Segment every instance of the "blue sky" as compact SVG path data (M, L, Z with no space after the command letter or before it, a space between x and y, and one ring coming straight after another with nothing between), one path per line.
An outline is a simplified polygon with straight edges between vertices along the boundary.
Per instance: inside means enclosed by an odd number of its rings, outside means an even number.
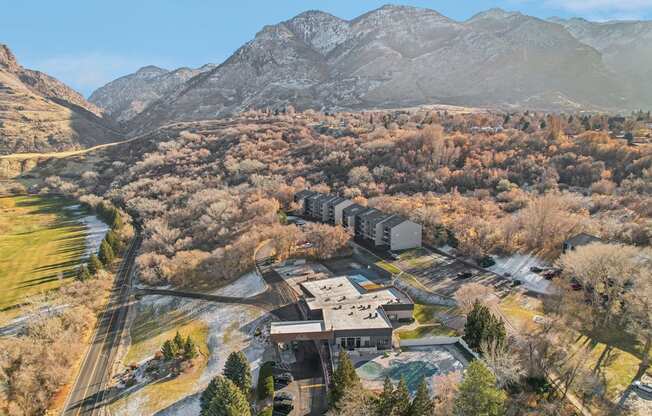
M265 25L278 23L308 9L324 10L342 18L350 19L384 4L389 0L239 0L235 1L215 0L30 0L0 0L2 15L0 27L0 43L7 43L24 66L44 71L56 77L86 95L110 80L132 72L145 65L152 64L167 68L186 66L196 67L208 63L220 63ZM542 18L553 16L569 17L578 16L594 20L625 19L652 19L652 0L505 0L501 1L475 0L405 0L392 3L431 8L455 20L464 20L481 11L493 7L515 10Z

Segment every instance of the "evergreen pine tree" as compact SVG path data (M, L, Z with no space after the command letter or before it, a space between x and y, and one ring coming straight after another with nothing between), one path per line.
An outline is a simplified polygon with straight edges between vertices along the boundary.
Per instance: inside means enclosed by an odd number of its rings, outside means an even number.
M215 391L213 397L205 408L202 408L200 415L205 416L251 416L250 407L246 397L240 389L230 380L221 376L214 377L215 385Z
M211 380L206 388L202 393L200 397L200 406L202 414L206 410L207 410L210 403L215 396L217 392L218 379L216 377Z
M86 264L82 264L78 267L77 272L76 279L83 282L88 280L91 276L89 272L89 270Z
M183 353L185 358L188 359L192 359L196 357L197 355L196 347L194 343L194 342L190 336L188 336L185 341L183 347Z
M113 208L112 215L111 228L114 230L119 230L121 229L123 225L122 216L121 216L119 211L117 208Z
M223 375L234 383L246 395L248 395L252 386L252 378L249 363L245 355L241 350L237 352L232 352L228 357L223 370Z
M329 399L329 406L333 409L337 409L339 401L347 390L360 386L360 381L353 365L348 355L344 350L340 350L338 358L338 366L333 375L331 383L331 389Z
M123 250L123 244L118 235L115 231L111 229L107 233L105 237L106 240L109 244L114 252L115 253L121 253Z
M113 251L111 247L106 240L105 238L101 243L99 253L99 259L102 263L104 266L108 267L114 259L114 255Z
M89 272L93 276L97 274L97 272L103 268L103 266L97 255L93 253L90 257L89 260L88 266Z
M408 416L410 411L410 394L405 380L402 376L401 379L397 387L394 392L394 414L402 416Z
M166 340L163 344L161 350L165 359L168 360L174 359L176 355L177 350L176 352L175 346L173 342L169 340Z
M184 347L184 340L180 334L179 331L177 331L173 339L173 341L176 351L179 351L183 349Z
M480 360L474 360L465 371L464 379L459 386L459 392L455 400L454 415L457 416L480 415L487 416L500 416L504 414L504 405L506 398L505 392L497 388L495 376L491 372Z
M433 402L430 397L430 395L426 381L423 378L418 387L417 391L410 407L409 416L428 416L432 415L433 411Z
M468 314L463 338L471 349L478 351L483 342L490 342L495 341L499 343L505 342L506 332L504 322L500 319L493 316L487 307L476 300L473 306L472 311Z
M384 381L383 390L378 397L377 402L377 412L376 412L378 416L386 416L391 415L394 407L394 387L389 377L386 377Z

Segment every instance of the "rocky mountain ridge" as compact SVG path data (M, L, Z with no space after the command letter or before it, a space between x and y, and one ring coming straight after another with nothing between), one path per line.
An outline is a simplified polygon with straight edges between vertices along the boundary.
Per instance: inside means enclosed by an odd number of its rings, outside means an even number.
M84 99L81 95L49 75L22 67L6 45L0 44L0 155L18 152L45 152L75 149L118 140L123 136L113 125L102 118L102 110Z
M214 67L211 63L196 69L186 68L180 68L171 71L154 66L147 66L140 69L136 72L117 79L94 91L89 98L89 101L104 109L109 117L116 122L124 122L134 117L145 109L148 105L164 96L193 77Z
M381 108L434 104L551 110L595 110L618 111L652 106L652 93L647 92L639 64L646 57L632 58L632 70L639 68L634 78L616 64L619 58L612 50L616 41L633 46L642 32L632 29L637 23L617 22L625 31L619 38L587 36L570 21L540 19L515 12L493 9L480 13L465 21L455 21L430 9L388 5L348 21L321 11L307 11L287 21L265 27L223 63L172 86L152 86L168 73L147 80L149 90L157 88L164 92L144 106L142 101L122 93L113 99L108 88L101 89L107 98L93 101L101 105L104 101L124 102L143 111L124 112L120 120L127 121L130 131L142 132L170 122L216 118L251 108L282 108L288 105L301 109L311 108L332 110Z

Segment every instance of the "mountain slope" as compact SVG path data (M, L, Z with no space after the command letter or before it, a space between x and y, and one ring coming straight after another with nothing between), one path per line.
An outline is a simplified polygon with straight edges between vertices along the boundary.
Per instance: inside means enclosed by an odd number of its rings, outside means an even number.
M117 79L98 89L91 94L89 101L104 109L112 120L119 122L125 122L138 114L151 103L169 93L189 79L203 72L212 69L213 65L206 65L198 69L182 68L171 71L153 66L147 66L140 69L135 73Z
M170 122L216 118L254 107L282 108L290 104L301 109L358 109L440 103L471 106L520 107L549 110L601 109L606 110L632 109L641 106L652 106L652 95L640 93L636 80L617 74L618 68L607 64L599 47L582 42L561 23L495 9L477 15L465 22L454 21L432 10L402 6L385 6L348 21L317 11L305 12L288 21L266 27L219 66L191 78L149 105L128 123L132 131L145 131Z
M652 97L652 85L649 81L652 77L652 21L625 21L591 22L581 18L565 19L552 18L551 21L561 24L577 39L599 51L607 68L614 72L617 76L628 88L627 92L635 97L640 101L642 106L649 105L650 97Z
M101 118L101 110L87 101L80 95L57 80L43 73L23 68L17 62L14 56L7 46L0 44L0 155L18 152L44 152L76 149L117 140L121 138L121 134L113 129L111 125Z

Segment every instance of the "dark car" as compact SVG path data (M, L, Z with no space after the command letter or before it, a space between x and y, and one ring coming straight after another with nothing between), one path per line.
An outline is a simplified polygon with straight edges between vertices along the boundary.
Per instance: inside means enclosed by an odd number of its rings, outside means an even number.
M457 275L457 279L467 279L472 277L473 275L473 273L469 271L465 271L463 272L459 272Z
M532 266L531 268L530 266L530 271L534 273L540 273L544 271L545 270L540 267L536 266Z
M282 402L287 401L292 402L293 400L293 396L290 392L282 391L277 393L274 397L274 401L277 402Z
M289 414L294 408L294 407L291 403L285 402L275 402L273 408L274 413L278 412L282 414Z
M274 380L275 386L284 386L290 384L293 380L294 382L293 376L289 373L284 373L277 375L273 376Z
M516 287L522 285L523 283L523 281L519 280L514 280L511 282L511 286L514 287Z

